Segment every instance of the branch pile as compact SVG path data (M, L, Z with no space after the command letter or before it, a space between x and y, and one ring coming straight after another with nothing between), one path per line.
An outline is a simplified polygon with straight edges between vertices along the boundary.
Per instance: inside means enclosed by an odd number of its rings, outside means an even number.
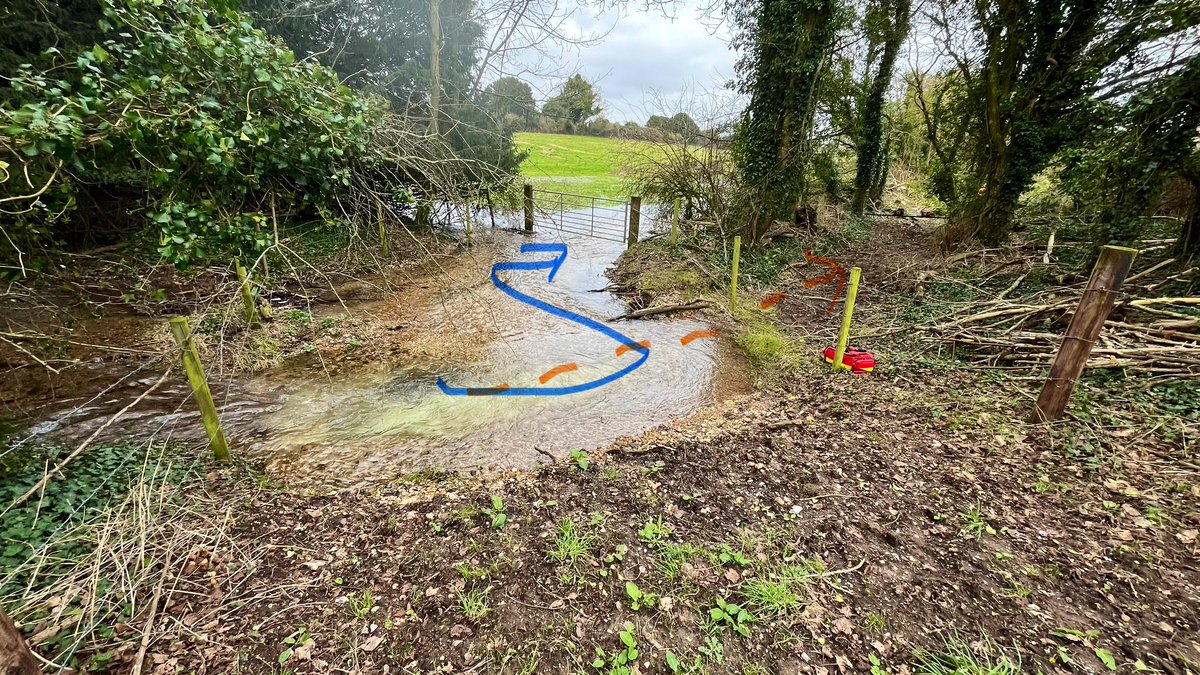
M1058 349L1067 326L1083 292L1084 284L1048 289L1017 299L1006 298L1024 280L1024 275L995 298L966 305L925 328L937 338L968 349L974 353L973 363L982 367L1018 369L1048 367ZM1200 297L1151 297L1152 293L1167 282L1135 284L1141 274L1130 278L1091 352L1087 368L1134 369L1151 375L1154 383L1200 377ZM1195 267L1167 281L1195 273Z

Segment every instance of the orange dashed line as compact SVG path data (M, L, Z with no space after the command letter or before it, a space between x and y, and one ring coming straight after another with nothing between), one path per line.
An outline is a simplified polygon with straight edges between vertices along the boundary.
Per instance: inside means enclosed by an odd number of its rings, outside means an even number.
M619 357L626 353L634 350L634 348L629 345L622 345L616 349L616 356ZM638 345L647 349L651 347L651 341L645 340L637 343Z
M545 384L558 375L568 372L576 371L578 368L575 362L570 363L558 366L548 371L539 378L541 384Z
M787 293L778 293L763 300L760 307L764 310L767 310L787 297Z
M698 330L700 331L695 331L681 338L681 345L685 346L694 340L707 338L714 339L720 337L720 333L718 331L710 330Z

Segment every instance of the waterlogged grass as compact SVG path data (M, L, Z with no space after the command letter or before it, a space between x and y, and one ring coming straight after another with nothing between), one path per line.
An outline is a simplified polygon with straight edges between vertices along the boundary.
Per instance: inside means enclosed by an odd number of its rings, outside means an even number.
M521 166L521 175L539 189L618 199L628 198L628 191L623 177L627 167L637 162L639 154L654 150L654 145L646 142L597 137L535 133L518 133L515 138L518 148L530 154Z

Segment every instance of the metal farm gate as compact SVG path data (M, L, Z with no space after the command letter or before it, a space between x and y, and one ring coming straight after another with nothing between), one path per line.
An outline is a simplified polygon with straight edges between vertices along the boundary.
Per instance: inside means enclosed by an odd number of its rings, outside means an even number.
M534 212L539 228L549 227L562 233L580 235L618 242L626 242L629 222L629 201L536 189L532 192L534 196Z

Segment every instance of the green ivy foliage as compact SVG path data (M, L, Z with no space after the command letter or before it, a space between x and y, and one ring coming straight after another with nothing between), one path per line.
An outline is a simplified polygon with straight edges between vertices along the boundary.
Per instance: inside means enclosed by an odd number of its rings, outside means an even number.
M353 92L324 66L297 62L286 47L253 26L244 14L201 0L104 0L104 27L110 39L80 52L68 66L45 72L24 67L11 84L20 104L0 109L0 154L10 165L7 180L0 184L0 198L8 198L3 215L6 231L27 243L41 242L69 220L79 191L98 185L133 188L143 195L135 211L158 231L160 254L182 268L221 252L246 253L261 250L273 240L266 224L272 195L284 213L308 213L334 223L358 170L369 172L383 161L372 153L372 138L378 133L387 103Z
M734 139L732 150L746 188L744 200L753 214L748 219L750 237L756 240L775 219L791 220L806 191L806 170L812 154L811 133L823 74L831 57L836 35L848 22L850 14L839 0L759 0L753 3L730 3L731 14L739 28L734 43L744 54L737 67L741 76L739 88L750 100Z

